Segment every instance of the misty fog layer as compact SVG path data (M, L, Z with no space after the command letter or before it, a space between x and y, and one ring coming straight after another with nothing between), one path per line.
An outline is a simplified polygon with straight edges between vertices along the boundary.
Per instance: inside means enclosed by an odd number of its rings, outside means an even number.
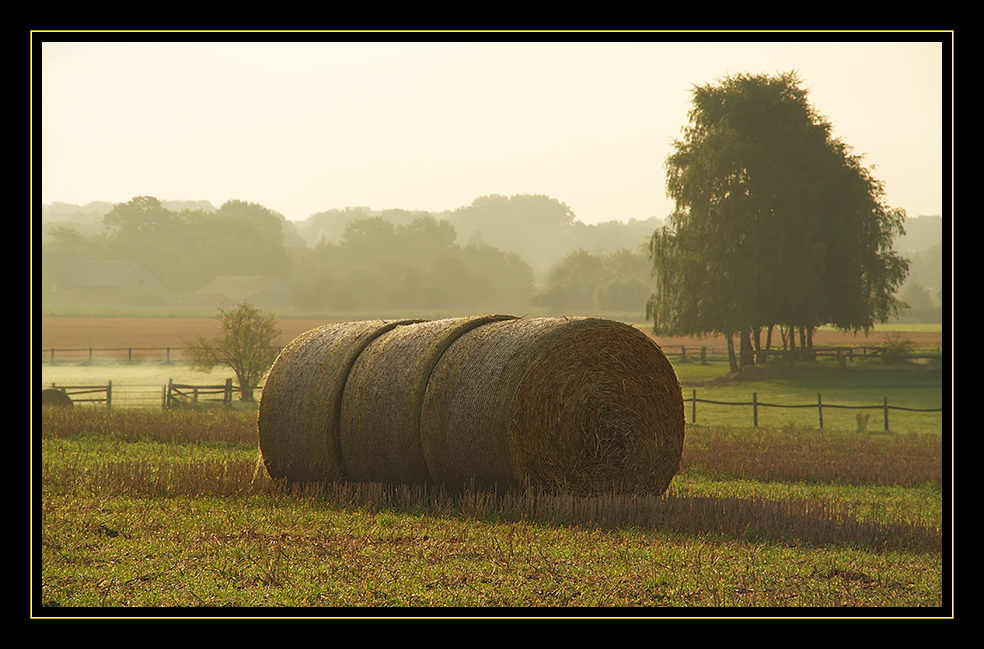
M441 213L393 209L375 211L367 207L350 207L317 213L296 223L263 206L231 199L217 209L205 201L169 202L142 196L123 204L97 203L81 206L58 203L45 206L42 215L42 273L37 286L43 307L129 305L210 307L244 300L283 313L349 314L425 311L567 314L617 314L621 317L644 319L646 301L652 290L648 239L664 223L658 218L583 224L564 203L543 195L489 196L478 197L469 205ZM942 220L938 217L910 218L896 248L910 257L910 277L902 296L920 313L936 320L942 299Z

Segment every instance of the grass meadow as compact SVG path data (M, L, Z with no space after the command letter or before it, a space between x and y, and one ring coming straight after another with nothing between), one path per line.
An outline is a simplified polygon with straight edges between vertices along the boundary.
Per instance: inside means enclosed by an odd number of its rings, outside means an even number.
M32 413L32 617L549 617L953 617L952 411L943 401L952 397L943 362L766 365L730 377L725 364L674 363L686 398L746 402L755 391L761 403L811 403L869 405L893 404L945 409L943 413L891 412L890 431L883 431L881 411L824 409L824 429L819 429L816 410L760 407L758 428L751 426L749 408L697 403L697 425L688 424L682 466L666 494L658 498L611 496L580 498L548 493L447 492L424 487L350 483L288 486L269 480L258 451L254 405L161 410L159 390L168 380L221 384L229 372L193 373L179 363L59 364L37 368L42 385L114 382L114 396L127 384L157 387L148 407L43 408Z
M829 432L792 428L697 427L688 432L682 468L662 498L612 496L580 499L556 494L449 493L420 487L341 483L289 487L270 481L260 462L251 410L47 409L40 415L35 476L33 615L38 616L392 616L396 617L727 616L947 617L952 605L951 525L943 437L935 435Z

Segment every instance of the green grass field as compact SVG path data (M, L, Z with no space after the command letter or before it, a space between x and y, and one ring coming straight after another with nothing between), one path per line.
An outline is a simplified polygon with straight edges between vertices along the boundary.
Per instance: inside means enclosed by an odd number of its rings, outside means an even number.
M603 497L578 499L561 495L449 494L420 488L340 483L291 491L271 482L260 466L252 411L106 409L44 410L40 416L35 511L34 556L40 580L32 584L32 616L125 615L196 617L291 615L338 617L369 615L402 617L485 616L857 616L948 617L953 603L943 437L936 435L829 433L793 429L701 428L688 431L683 466L663 498Z
M344 483L290 490L269 481L256 443L255 404L163 411L160 390L169 381L219 385L232 376L228 369L199 374L181 363L43 363L36 371L42 385L114 384L114 409L86 406L32 415L32 575L32 617L119 616L225 617L229 615L354 617L363 612L383 617L734 616L952 617L951 374L942 359L887 363L872 359L852 361L842 368L833 362L758 365L732 377L722 359L703 364L693 358L673 363L687 400L697 390L696 426L688 424L683 463L667 494L658 500L477 493L453 496L419 488ZM887 396L890 405L944 409L939 413L890 412L890 432L883 432L881 405ZM759 395L759 428L753 428L751 406L712 405L702 401L747 402ZM824 429L818 429L817 394L824 402ZM835 409L833 405L880 407L871 410ZM802 408L776 408L764 404L806 405Z
M681 382L685 399L698 399L694 418L691 404L687 403L687 422L709 425L754 426L753 398L758 400L758 425L763 426L795 426L819 429L821 403L824 428L884 431L884 406L886 398L889 406L925 410L943 409L943 412L889 411L889 429L898 432L944 432L952 425L949 405L950 393L944 394L944 375L939 366L912 363L900 365L858 361L841 368L834 362L788 365L776 363L748 368L739 376L729 376L727 364L722 361L702 364L697 361L674 362L674 367ZM720 405L701 401L749 404L744 406Z

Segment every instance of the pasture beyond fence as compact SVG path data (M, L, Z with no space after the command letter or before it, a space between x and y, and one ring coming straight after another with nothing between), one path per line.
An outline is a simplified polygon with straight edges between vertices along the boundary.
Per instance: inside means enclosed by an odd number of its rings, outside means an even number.
M112 381L99 385L57 385L53 382L48 389L57 389L72 399L73 404L92 406L117 407L152 407L158 399L152 396L158 394L161 408L187 407L210 403L231 407L236 394L241 390L232 384L232 379L227 379L224 384L202 385L180 384L170 380L163 386L114 386ZM757 392L753 392L749 401L724 401L699 398L697 389L692 389L689 397L683 399L688 415L686 423L712 425L716 422L698 421L698 404L751 408L751 426L758 427L760 423L760 411L764 409L780 409L815 410L818 429L823 429L825 425L824 412L832 410L879 411L881 415L884 431L890 431L891 412L942 413L944 408L915 408L890 404L888 397L883 397L881 404L859 405L847 405L824 402L822 394L818 392L816 402L793 404L779 404L761 400ZM125 394L142 393L140 398L120 398L121 387ZM263 389L258 386L257 392Z
M689 403L690 413L690 424L697 424L697 404L701 403L725 406L731 406L752 407L752 422L754 427L759 427L759 408L766 408L809 409L815 408L817 412L818 429L824 429L824 409L871 410L881 410L883 417L884 431L888 432L890 428L890 411L937 413L942 413L942 408L915 408L889 405L888 397L884 397L881 405L843 405L824 403L821 392L817 394L817 399L816 403L792 404L778 404L759 401L757 392L753 392L751 401L737 402L732 402L702 399L697 398L697 389L693 389L691 398L684 398L685 405Z

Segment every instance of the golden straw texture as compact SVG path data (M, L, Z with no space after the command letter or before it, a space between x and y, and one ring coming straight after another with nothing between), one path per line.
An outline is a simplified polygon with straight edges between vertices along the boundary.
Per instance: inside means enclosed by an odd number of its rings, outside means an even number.
M426 483L431 481L422 450L420 435L420 417L422 400L431 372L449 345L466 332L489 323L514 317L501 315L485 315L423 322L396 327L374 339L362 352L352 367L347 380L341 406L340 429L341 447L346 476L353 480L402 484Z
M582 494L610 492L663 493L679 467L684 438L684 410L680 385L666 356L650 338L627 324L596 318L531 318L493 323L464 334L448 349L432 373L423 403L421 431L425 457L433 479L452 489L464 487L531 487Z
M374 321L332 323L303 333L288 344L277 358L268 375L261 397L257 419L260 448L266 466L272 478L285 478L291 481L323 481L344 477L338 431L341 400L349 370L364 348L376 337L399 325L415 321Z
M664 492L680 466L684 437L684 408L680 385L671 364L652 339L628 324L599 318L516 318L512 316L487 315L431 321L379 321L336 323L304 333L288 345L274 364L263 391L258 418L261 451L270 476L294 481L343 479L394 484L437 484L452 490L472 488L528 488L577 494L629 493L658 494Z

